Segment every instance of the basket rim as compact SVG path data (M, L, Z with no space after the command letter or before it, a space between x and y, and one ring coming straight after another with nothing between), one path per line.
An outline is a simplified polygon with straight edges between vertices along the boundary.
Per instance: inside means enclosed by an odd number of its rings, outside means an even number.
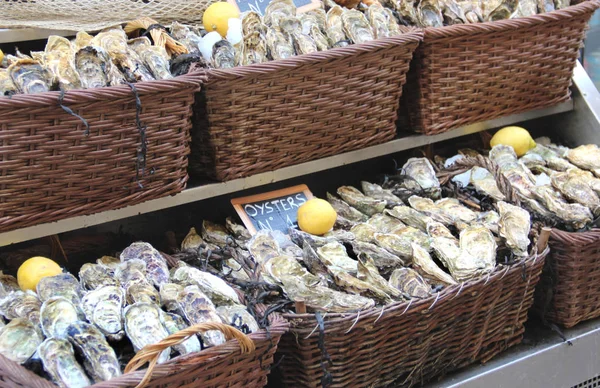
M9 109L46 106L53 105L59 107L59 101L62 93L63 96L62 100L63 104L74 104L106 100L108 99L112 100L120 98L129 98L134 99L132 92L132 88L126 84L88 89L78 89L64 92L58 91L51 91L33 94L16 94L8 97L0 96L0 109L11 108ZM170 91L178 91L186 89L190 89L190 91L199 91L205 80L205 76L202 72L192 71L187 74L182 75L169 79L145 81L141 81L130 85L134 87L137 91L139 96L147 95Z
M534 265L537 260L542 260L547 256L551 247L547 246L542 253L535 252L520 260L508 265L499 264L489 276L483 276L455 285L446 288L440 292L425 299L418 300L417 302L409 301L400 301L381 307L375 307L370 309L357 312L345 313L327 313L327 324L351 323L361 318L378 318L386 312L393 311L402 311L402 315L410 311L416 311L429 310L436 304L448 299L453 299L463 292L468 292L470 288L483 282L485 284L498 278L501 279L511 270L519 270L519 266L524 264L528 266ZM290 331L295 332L314 332L312 322L310 327L299 327L294 325L294 321L301 320L315 320L315 313L300 314L290 313L283 313L282 316L290 321ZM346 328L334 328L334 330L346 330Z
M430 27L424 29L424 42L426 43L431 39L447 38L498 32L501 32L536 26L551 22L567 20L576 17L592 13L600 7L600 0L585 0L580 3L563 9L541 14L526 17L489 22L468 24L462 24L439 27Z
M574 244L578 245L581 244L585 245L587 244L594 243L600 240L600 228L593 228L589 230L577 232L578 231L572 232L566 231L552 227L551 232L551 239L558 240L562 243L567 244Z
M228 69L202 69L208 78L207 83L222 80L255 75L267 74L282 70L291 70L304 65L309 65L333 60L346 57L350 58L361 53L366 53L377 50L388 49L406 45L415 44L415 51L418 45L423 39L423 30L416 27L403 27L404 32L402 34L390 37L377 39L363 43L329 49L329 50L294 56L289 58L264 62L264 63L241 66Z

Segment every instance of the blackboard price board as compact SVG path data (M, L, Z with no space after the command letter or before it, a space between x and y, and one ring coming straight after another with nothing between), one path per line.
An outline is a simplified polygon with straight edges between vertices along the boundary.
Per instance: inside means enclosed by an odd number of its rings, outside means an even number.
M300 206L313 197L312 194L305 184L256 195L233 199L231 201L236 211L251 234L255 234L259 230L263 229L270 230L278 230L285 233L290 227L297 228L297 211Z
M266 9L271 0L226 0L230 3L238 7L240 12L253 11L257 12L263 17ZM321 3L320 0L293 0L293 1L297 8L297 13L301 13L321 7Z

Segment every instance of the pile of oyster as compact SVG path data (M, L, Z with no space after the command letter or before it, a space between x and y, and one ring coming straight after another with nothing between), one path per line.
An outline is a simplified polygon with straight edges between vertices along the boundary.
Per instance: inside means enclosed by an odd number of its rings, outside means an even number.
M14 277L3 275L0 279L0 313L2 317L0 333L0 354L18 363L40 361L48 375L61 387L83 387L121 375L123 366L120 361L124 355L118 352L123 343L129 341L135 351L160 341L169 335L195 324L210 322L222 322L239 328L247 333L258 330L257 322L241 303L236 291L218 277L182 263L170 270L163 256L148 243L138 242L131 245L120 254L120 258L104 257L81 267L78 279L69 273L43 278L37 286L37 293L20 290ZM207 331L163 352L158 360L161 364L172 357L190 353L226 342L221 331Z
M338 218L333 230L322 236L315 236L290 228L288 234L264 229L252 236L241 226L228 219L226 227L204 222L201 237L192 229L185 240L201 245L207 231L219 230L221 242L211 239L216 246L235 245L238 260L229 259L223 263L222 276L248 281L258 274L258 280L281 288L290 301L303 301L311 311L351 312L416 298L427 298L443 288L489 274L497 266L497 252L500 246L518 257L526 256L529 244L530 218L527 211L498 199L496 210L484 211L474 210L455 198L441 198L441 188L432 164L425 158L410 158L402 168L403 180L389 181L385 187L362 181L362 191L349 185L337 189L338 196L328 194L327 198L337 212ZM483 186L495 186L495 181L486 176L477 181ZM255 264L256 271L248 270L248 262Z

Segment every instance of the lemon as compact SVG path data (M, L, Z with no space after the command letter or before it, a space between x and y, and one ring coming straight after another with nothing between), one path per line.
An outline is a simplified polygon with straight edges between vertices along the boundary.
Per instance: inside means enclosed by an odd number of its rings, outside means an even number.
M490 142L490 146L493 147L500 144L510 146L513 148L517 156L520 157L528 151L536 146L535 142L528 131L523 128L515 126L509 126L501 129L493 136Z
M315 235L323 235L332 229L337 218L337 213L329 203L322 199L314 198L309 200L299 207L297 214L298 225L302 231Z
M1 64L4 58L4 54L2 50L0 50L0 62Z
M17 274L17 280L19 285L22 290L30 290L35 291L38 283L43 277L54 276L62 273L62 269L56 262L44 257L36 256L38 257L33 257L25 261L19 268Z
M227 2L217 2L210 5L203 14L203 23L204 27L207 32L217 31L222 37L226 37L229 27L229 20L233 18L239 18L240 14L236 6Z

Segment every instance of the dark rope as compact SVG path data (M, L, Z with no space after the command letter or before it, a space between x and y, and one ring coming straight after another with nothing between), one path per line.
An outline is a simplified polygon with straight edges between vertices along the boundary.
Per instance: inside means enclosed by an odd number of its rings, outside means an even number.
M136 164L136 181L139 187L143 189L143 185L140 181L139 171L141 167L142 173L142 177L144 176L145 172L147 156L147 149L146 126L142 125L140 118L141 110L142 110L141 101L138 92L136 88L132 83L126 82L126 83L131 89L135 99L136 105L136 125L141 138L140 141L140 146L137 151Z
M327 352L325 346L325 340L324 321L319 311L315 312L315 317L318 323L319 333L318 342L318 346L321 352L322 359L321 362L321 367L323 371L323 376L321 380L322 387L325 388L333 383L333 378L331 374L327 369L326 364L332 365L332 362L330 356Z
M86 128L85 133L84 131L85 136L89 136L90 132L90 128L88 122L81 116L76 113L71 109L63 104L64 100L65 91L61 89L60 95L59 93L58 103L61 108L67 113L79 119L84 124Z

